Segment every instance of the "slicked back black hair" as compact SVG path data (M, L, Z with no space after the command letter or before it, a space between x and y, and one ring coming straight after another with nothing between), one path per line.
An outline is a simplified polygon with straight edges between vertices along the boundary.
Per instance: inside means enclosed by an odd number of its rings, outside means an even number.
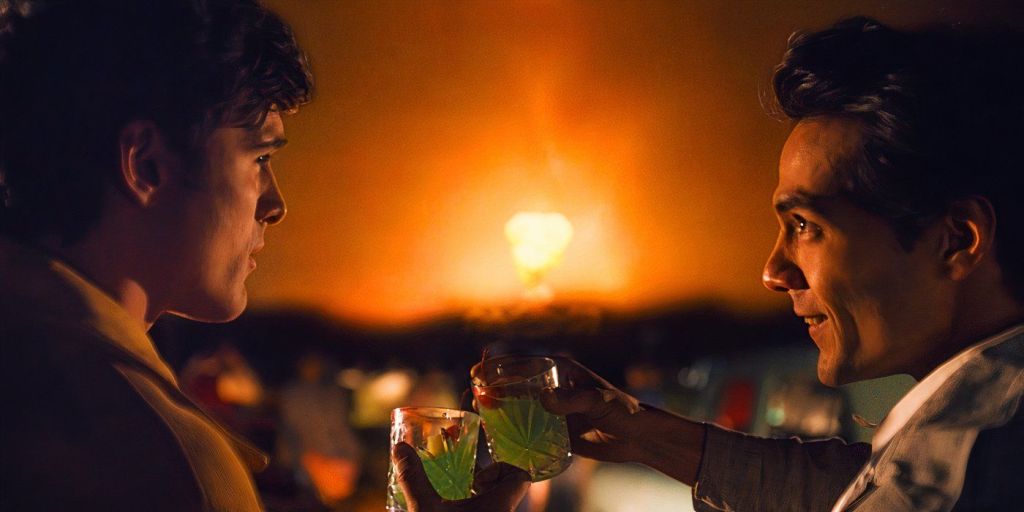
M866 17L847 19L819 32L793 34L782 63L775 70L773 84L778 107L794 121L819 116L835 116L854 119L862 129L863 145L855 155L836 165L842 192L860 206L887 219L908 251L926 226L945 214L954 200L975 195L987 197L996 211L996 255L1008 287L1019 300L1024 300L1024 32L1014 28L973 29L937 27L916 31L898 31Z

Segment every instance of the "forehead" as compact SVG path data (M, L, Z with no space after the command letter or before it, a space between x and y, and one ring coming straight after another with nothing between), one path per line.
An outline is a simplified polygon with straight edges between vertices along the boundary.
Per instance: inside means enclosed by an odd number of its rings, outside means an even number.
M838 192L838 185L835 172L836 164L843 160L860 146L862 138L861 131L856 121L843 118L818 117L802 120L794 127L783 148L779 164L779 182L774 195L776 202L780 198L796 195L831 196Z
M284 124L280 112L276 110L272 110L267 113L263 122L260 126L248 130L252 136L261 141L270 140L282 136L284 132Z
M211 134L207 142L207 149L215 151L219 148L226 150L255 150L276 149L284 144L284 126L280 113L276 111L269 111L259 126L229 126L216 128Z

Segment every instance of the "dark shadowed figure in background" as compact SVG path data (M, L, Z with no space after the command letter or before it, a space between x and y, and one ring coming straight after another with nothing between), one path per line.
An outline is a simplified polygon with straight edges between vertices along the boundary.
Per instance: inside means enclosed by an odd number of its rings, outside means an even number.
M342 501L354 493L361 465L362 448L348 421L349 413L348 398L344 389L335 382L330 362L319 353L306 353L296 362L296 376L281 389L279 400L281 420L280 441L283 463L292 467L298 480L325 505L332 505Z
M180 389L208 414L222 424L248 436L258 423L255 419L258 408L266 404L266 392L259 376L243 355L230 341L224 341L214 350L193 355L179 372L178 380Z

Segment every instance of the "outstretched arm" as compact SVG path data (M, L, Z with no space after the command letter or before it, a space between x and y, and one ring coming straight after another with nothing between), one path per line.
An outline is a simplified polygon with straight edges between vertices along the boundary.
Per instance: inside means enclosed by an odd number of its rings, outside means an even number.
M838 438L816 441L803 441L797 438L783 439L769 439L736 432L708 424L705 442L705 453L698 478L693 491L695 506L699 502L720 510L751 510L786 511L829 510L849 483L854 479L870 455L870 445L866 443L847 443Z
M609 462L634 462L644 464L688 485L695 485L703 452L705 425L659 409L637 403L632 398L615 389L559 389L549 392L544 398L544 406L556 414L567 415L573 452L586 457Z
M605 461L642 463L694 488L695 505L705 510L709 506L723 510L828 510L848 483L853 479L870 454L870 446L864 443L848 444L838 439L810 442L794 439L765 439L694 421L638 402L578 363L569 359L559 359L559 370L565 387L546 393L543 405L553 412L567 415L573 451L583 456Z

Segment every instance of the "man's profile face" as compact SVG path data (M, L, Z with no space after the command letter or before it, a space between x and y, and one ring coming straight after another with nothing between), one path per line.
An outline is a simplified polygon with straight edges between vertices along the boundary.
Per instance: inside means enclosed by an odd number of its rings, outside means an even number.
M776 244L765 266L763 280L770 289L789 293L795 313L807 322L809 335L820 350L817 370L820 381L831 386L907 371L927 350L930 343L944 332L950 293L941 287L940 270L935 255L934 230L927 230L911 252L905 251L888 222L840 196L835 166L862 143L860 128L854 121L836 118L811 118L797 123L783 149L779 169L779 181L773 199L781 229Z
M181 200L179 231L174 238L181 241L181 247L176 251L180 262L181 276L167 276L179 283L169 309L184 316L204 321L226 321L237 317L248 303L244 281L256 267L253 255L263 247L265 228L282 220L285 212L285 205L270 166L270 155L284 144L283 123L279 112L271 111L259 128L221 127L213 132L202 152L203 168L190 171L199 176L197 185L185 183L178 189Z

